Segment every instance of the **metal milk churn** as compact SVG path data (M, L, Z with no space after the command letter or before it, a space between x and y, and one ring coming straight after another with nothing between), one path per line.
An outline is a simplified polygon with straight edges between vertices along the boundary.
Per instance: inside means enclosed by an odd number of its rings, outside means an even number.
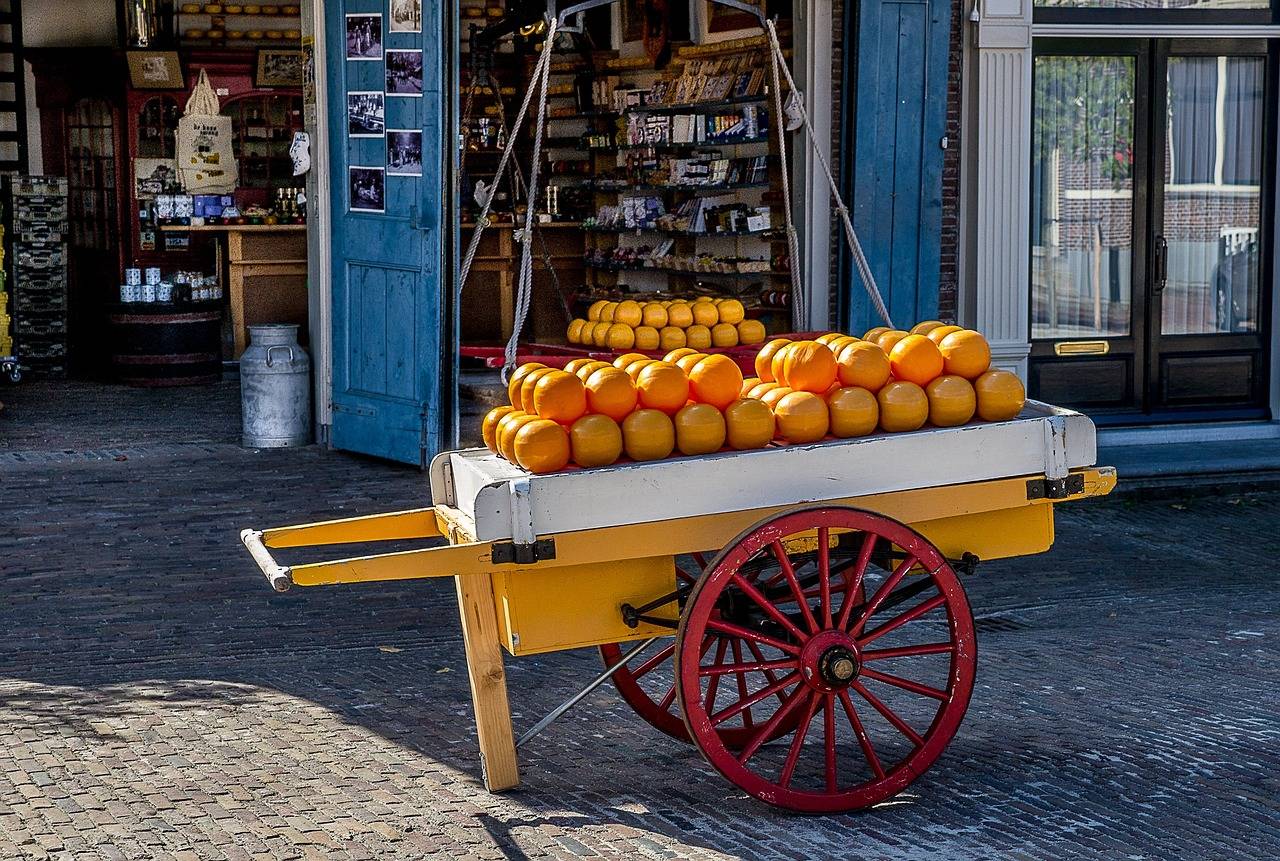
M297 342L298 326L289 324L249 325L250 344L240 358L240 371L242 402L243 446L256 448L301 446L311 443L310 362L308 354Z

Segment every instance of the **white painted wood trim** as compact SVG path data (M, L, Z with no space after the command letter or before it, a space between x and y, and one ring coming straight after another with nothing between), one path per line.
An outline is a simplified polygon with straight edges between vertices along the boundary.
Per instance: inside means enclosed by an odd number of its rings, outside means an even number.
M327 112L327 72L325 46L325 0L304 0L302 7L304 33L313 37L316 104L311 106L304 105L304 124L311 138L311 167L306 181L308 232L308 310L312 364L314 369L313 394L315 422L323 441L332 422L331 398L333 361L332 340L332 271L329 250L331 246L331 194L328 163L329 134Z
M431 466L433 501L457 508L479 541L507 540L519 535L543 537L561 533L772 507L823 502L847 497L1023 476L1058 475L1096 463L1095 426L1085 415L1029 400L1021 416L1008 422L974 423L956 428L930 428L910 433L879 434L861 438L642 463L627 463L596 469L532 475L482 448L440 454Z
M1280 25L1268 25L1140 24L1106 25L1056 24L1036 24L1032 26L1032 34L1036 37L1070 37L1083 36L1093 38L1156 38L1221 39L1233 38L1250 39L1280 38Z
M830 329L830 261L834 251L831 240L832 208L829 187L821 167L804 133L800 132L790 137L793 159L792 178L793 204L801 257L801 283L805 292L808 327L815 330ZM802 91L816 139L813 143L835 171L840 167L831 162L833 82L832 9L831 0L806 0L797 6L793 68L797 85ZM846 93L845 104L852 103Z

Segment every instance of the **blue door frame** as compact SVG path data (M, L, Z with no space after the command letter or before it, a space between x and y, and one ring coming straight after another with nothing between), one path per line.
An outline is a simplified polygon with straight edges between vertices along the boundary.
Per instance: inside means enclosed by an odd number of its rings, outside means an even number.
M446 145L456 100L449 67L456 53L448 49L453 31L451 2L423 0L421 32L390 32L387 0L337 0L326 5L326 53L332 229L332 445L336 448L422 466L445 444L451 421L445 409L453 368L449 321L453 306L444 297L450 271L452 232L448 227L451 146ZM352 15L378 16L383 49L422 51L422 96L384 96L384 129L421 132L421 176L387 174L387 136L352 137L349 133L348 93L386 91L385 52L370 59L347 59L347 18ZM352 167L372 168L358 176L364 189L376 181L380 167L384 187L382 213L371 199L354 199Z
M854 93L843 130L845 192L850 202L854 225L895 324L906 327L937 315L941 257L943 141L945 135L951 0L864 0L858 7L856 25L846 29L844 93ZM882 324L872 307L846 249L841 247L839 319L847 331L858 333Z

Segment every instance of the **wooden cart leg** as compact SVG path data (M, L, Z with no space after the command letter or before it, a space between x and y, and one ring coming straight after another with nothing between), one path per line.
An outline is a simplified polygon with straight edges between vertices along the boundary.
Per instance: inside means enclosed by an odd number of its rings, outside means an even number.
M483 777L487 790L494 792L514 787L519 781L514 737L496 616L496 609L490 575L484 573L460 575L455 577L464 643L480 750Z

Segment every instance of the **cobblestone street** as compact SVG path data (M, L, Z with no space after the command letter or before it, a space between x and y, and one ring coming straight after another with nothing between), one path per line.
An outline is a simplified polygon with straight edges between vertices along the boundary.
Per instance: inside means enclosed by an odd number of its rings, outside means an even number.
M979 627L979 678L967 719L937 765L895 800L863 814L810 819L782 814L733 789L696 754L642 723L607 684L522 750L522 788L494 796L482 788L452 582L433 580L272 593L236 540L240 529L425 505L427 479L417 471L317 449L256 453L234 447L235 433L201 428L187 447L163 435L112 439L125 453L83 454L107 444L34 433L22 439L15 423L34 397L15 388L0 419L0 479L6 522L0 533L0 629L0 859L22 858L524 858L1059 859L1275 858L1280 855L1280 586L1280 494L1147 500L1118 497L1061 508L1056 549L1042 556L983 565L967 584ZM517 729L528 726L599 671L597 653L581 651L507 661Z

